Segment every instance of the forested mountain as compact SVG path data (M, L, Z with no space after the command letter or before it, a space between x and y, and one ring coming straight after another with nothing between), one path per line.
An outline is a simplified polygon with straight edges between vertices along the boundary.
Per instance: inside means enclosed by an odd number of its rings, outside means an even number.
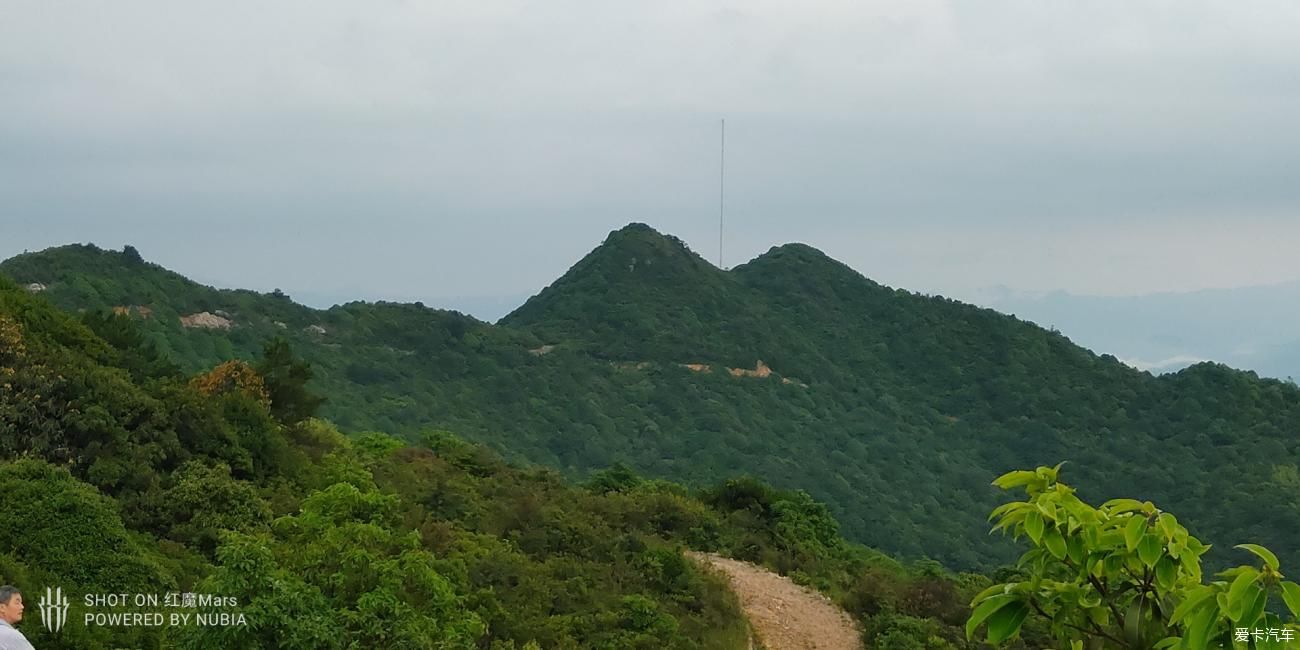
M1219 551L1241 541L1259 542L1279 552L1287 564L1299 561L1300 493L1296 432L1300 429L1300 391L1288 384L1207 363L1158 378L1077 346L1060 334L991 310L882 286L805 245L784 245L730 271L720 271L670 237L637 223L615 232L557 281L495 325L416 304L352 303L321 311L298 306L284 296L210 289L140 260L138 255L73 246L20 256L1 264L0 271L19 282L45 285L41 293L68 310L122 308L170 358L194 372L232 357L253 359L266 339L282 334L316 370L325 415L347 430L375 429L409 437L430 426L450 429L512 457L555 467L574 477L622 461L641 473L703 485L738 473L751 473L782 487L805 489L828 505L849 537L906 557L930 556L954 568L993 567L1012 558L1012 546L988 534L985 516L998 500L988 481L1008 469L1067 461L1082 497L1100 499L1119 494L1153 500L1178 514ZM219 318L214 327L182 327L180 319L204 311Z
M567 483L552 469L518 467L445 431L424 430L412 444L375 432L345 436L328 423L308 417L316 401L309 389L310 371L280 340L267 346L252 363L227 362L199 375L186 375L155 352L130 318L87 313L78 319L0 278L0 524L0 582L17 584L33 595L45 586L60 586L73 598L69 625L56 634L41 627L33 604L22 628L39 648L540 648L744 648L750 632L724 584L683 557L683 549L711 551L760 563L828 593L858 617L874 646L910 647L939 638L955 648L975 648L962 637L965 603L990 582L979 575L950 576L933 564L907 568L879 553L844 541L827 509L802 492L778 490L751 479L724 480L699 491L641 477L621 466L598 472L582 485ZM246 624L170 626L83 626L82 594L195 592L235 599L235 606L203 608L243 614Z

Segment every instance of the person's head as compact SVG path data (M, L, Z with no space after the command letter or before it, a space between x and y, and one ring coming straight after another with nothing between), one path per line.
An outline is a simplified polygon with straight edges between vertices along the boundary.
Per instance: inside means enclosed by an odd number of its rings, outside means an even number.
M21 592L15 587L8 585L0 586L0 619L12 625L18 622L22 619L24 607Z

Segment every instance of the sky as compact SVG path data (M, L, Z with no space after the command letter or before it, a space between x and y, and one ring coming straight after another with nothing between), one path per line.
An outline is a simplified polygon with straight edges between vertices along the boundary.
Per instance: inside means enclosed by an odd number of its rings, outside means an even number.
M136 246L146 258L215 286L284 290L310 305L358 298L415 300L496 316L547 285L618 226L637 220L679 237L715 263L719 248L720 121L726 119L725 218L721 265L731 267L783 242L807 242L884 284L963 298L992 287L1111 296L1272 284L1300 279L1300 127L1300 3L1106 0L625 2L241 1L0 1L0 257L70 242Z

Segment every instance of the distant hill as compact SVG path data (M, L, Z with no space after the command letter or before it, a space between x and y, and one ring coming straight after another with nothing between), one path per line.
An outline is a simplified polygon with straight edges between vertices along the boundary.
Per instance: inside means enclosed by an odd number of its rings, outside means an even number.
M981 292L973 301L1062 331L1089 349L1107 351L1139 368L1160 372L1175 371L1203 360L1213 360L1275 378L1300 378L1300 281L1270 285L1119 297L1078 295L1062 292L1035 294L1002 289Z
M77 319L0 277L0 492L0 574L30 594L58 584L82 614L109 609L79 603L89 593L204 593L236 602L219 610L244 622L230 625L87 625L75 614L62 631L50 632L30 613L22 630L40 648L423 648L519 650L534 648L681 649L752 647L750 627L724 581L687 558L687 550L746 560L789 576L786 581L753 571L791 591L790 580L815 588L849 610L872 648L944 640L945 647L975 650L962 631L967 601L991 584L987 576L947 574L926 562L911 568L841 537L827 509L803 492L778 490L755 480L726 480L695 491L613 466L576 486L548 468L514 466L446 431L428 431L410 444L379 432L346 436L319 419L281 419L284 375L265 357L250 365L232 362L195 377L179 372L151 350L130 320L93 313Z
M1093 501L1121 495L1155 500L1222 549L1249 539L1300 561L1294 533L1300 532L1299 389L1211 363L1156 377L1076 345L1060 333L984 308L881 286L807 245L782 245L728 272L717 269L671 237L635 223L613 233L562 277L494 325L416 304L352 303L327 310L309 310L282 296L210 289L126 254L79 246L22 255L0 264L0 271L19 282L45 284L44 294L67 310L126 307L157 342L188 369L206 368L228 357L250 357L269 336L283 335L318 369L317 387L329 398L324 413L348 430L376 429L410 436L427 427L450 428L513 457L551 465L575 476L621 461L644 473L700 484L746 471L783 487L801 487L827 503L850 537L904 556L929 556L957 568L988 567L1013 559L1011 544L988 534L985 516L1000 497L988 482L1004 470L1069 460L1073 482ZM221 311L230 329L184 328L180 317Z

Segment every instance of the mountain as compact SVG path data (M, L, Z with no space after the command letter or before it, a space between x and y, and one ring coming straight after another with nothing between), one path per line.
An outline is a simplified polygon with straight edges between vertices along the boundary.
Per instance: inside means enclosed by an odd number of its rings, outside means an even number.
M632 224L614 233L555 282L499 321L500 325L529 332L543 341L558 341L597 358L630 361L690 362L698 360L734 366L752 366L757 359L801 358L816 355L810 348L774 354L802 340L783 320L769 317L769 303L749 288L738 274L720 271L673 237L663 235L643 224Z
M17 257L0 265L0 272L20 282L45 284L43 294L67 310L123 307L156 342L190 371L210 367L230 357L253 358L265 338L282 334L316 370L316 388L329 399L322 412L348 431L380 430L412 438L427 428L448 428L514 459L552 466L575 478L620 461L643 473L700 485L745 472L782 487L805 489L827 504L848 537L906 557L928 556L956 568L992 567L1014 558L1012 544L987 534L985 514L1003 498L988 482L1006 470L1068 461L1066 473L1089 501L1125 496L1152 500L1176 512L1216 548L1215 563L1235 543L1252 540L1300 560L1293 538L1300 531L1299 392L1294 386L1214 364L1197 364L1175 374L1153 376L1074 344L1062 334L993 310L883 286L812 248L796 244L780 246L728 272L716 268L671 237L637 223L614 232L568 272L495 325L417 304L353 303L319 311L295 305L287 297L203 288L124 253L73 246ZM180 318L220 310L230 328L182 327Z
M4 581L35 595L42 586L59 585L72 603L67 627L56 633L42 627L34 606L21 628L40 648L333 648L356 647L683 649L752 647L748 625L722 579L688 561L686 550L716 553L756 563L820 590L851 611L874 646L944 639L946 647L975 649L962 632L966 601L991 583L981 575L952 576L929 565L911 568L842 538L827 509L805 494L743 479L720 481L698 492L613 467L576 486L547 468L515 466L445 431L430 431L411 444L378 432L344 436L327 421L282 419L285 383L296 381L268 355L249 365L233 361L203 374L186 375L160 358L135 327L145 321L87 313L78 319L0 278L0 491L0 569ZM84 603L84 594L196 592L233 600L235 604L187 612L237 614L245 622L228 625L83 625L83 615L106 610Z

